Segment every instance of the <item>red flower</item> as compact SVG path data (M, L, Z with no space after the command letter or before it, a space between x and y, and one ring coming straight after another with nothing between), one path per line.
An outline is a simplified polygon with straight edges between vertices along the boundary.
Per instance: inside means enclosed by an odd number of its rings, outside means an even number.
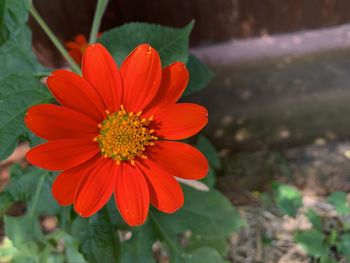
M69 41L65 43L65 45L70 55L78 65L80 65L82 61L83 55L89 44L86 38L83 34L79 34L75 36L74 41Z
M188 179L201 179L207 174L208 166L206 158L195 148L184 143L171 141L187 138L199 132L207 123L207 110L201 106L189 103L176 103L182 94L188 82L189 75L184 63L177 62L163 69L157 51L147 44L140 45L127 57L119 71L112 57L101 44L95 44L88 47L84 56L82 66L83 77L65 70L56 70L48 79L48 85L52 94L62 106L51 104L42 104L31 107L26 114L25 122L29 129L49 142L37 146L27 153L27 159L30 163L49 170L64 170L53 183L53 195L60 205L74 204L74 209L83 217L89 217L102 208L114 193L115 202L123 218L130 226L142 225L146 219L150 203L165 213L173 213L184 204L183 190L173 176Z

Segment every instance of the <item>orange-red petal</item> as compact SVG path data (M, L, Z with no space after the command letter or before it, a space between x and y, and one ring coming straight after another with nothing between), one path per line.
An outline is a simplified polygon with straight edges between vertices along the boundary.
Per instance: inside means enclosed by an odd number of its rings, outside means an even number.
M208 162L205 156L198 150L192 146L184 143L179 142L165 141L158 141L155 146L149 148L149 158L156 161L158 165L163 168L174 176L186 179L201 179L207 175L209 167Z
M161 79L161 65L160 58L156 50L147 44L142 44L135 48L135 49L126 59L123 63L120 70L122 76L124 88L123 99L123 104L127 111L137 112L144 109L154 98L158 91Z
M81 46L77 43L73 41L69 41L65 43L65 46L69 49L80 51Z
M183 192L179 184L175 179L172 174L167 171L163 169L154 161L148 159L143 162L140 167L146 177L147 181L149 185L150 193L150 200L153 206L154 206L161 211L167 213L172 213L176 211L183 206L184 201L184 197Z
M81 46L87 45L88 43L86 38L85 35L81 34L79 34L75 36L74 41L80 45Z
M104 102L106 109L112 112L118 110L121 102L123 89L121 77L116 64L113 58L107 50L107 49L100 44L97 43L89 46L86 50L83 57L82 66L83 77L94 87L100 95Z
M88 217L94 214L98 211L107 203L111 196L114 190L116 177L119 169L118 165L114 161L110 159L101 158L98 162L93 169L89 170L88 174L80 181L76 194L74 202L74 208L77 213L83 217Z
M115 201L119 211L124 220L131 226L135 226L142 225L145 221L147 217L150 202L149 197L149 192L148 188L147 183L141 171L136 167L124 162L120 166L120 171L117 176L114 195L115 195Z
M65 107L52 104L39 104L31 107L25 116L25 123L29 129L40 137L48 140L71 139L82 139L84 138L92 140L98 133L97 122L82 114Z
M178 140L187 138L197 133L207 124L208 120L208 114L207 110L203 107L199 105L190 103L180 103L176 104L169 105L159 110L159 111L155 117L156 125L155 129L158 137L164 138L172 140Z
M68 52L69 54L77 64L80 65L83 57L83 54L81 50L79 49L72 49L68 50Z
M51 141L37 146L31 149L26 155L27 160L32 164L48 170L64 170L69 169L82 163L86 161L91 158L99 152L99 148L96 142L94 142L91 140L81 139L83 140L65 140Z
M144 110L146 116L147 115L153 114L161 107L163 107L168 104L172 104L176 103L183 93L186 87L189 80L189 73L184 63L176 62L166 67L162 71L162 78L160 86L157 94L150 104L148 105L146 110Z
M81 112L99 122L105 117L105 107L103 102L101 98L95 89L84 79L77 74L66 70L55 70L52 74L47 81L48 86L51 92L58 102L64 106L77 111Z
M58 176L55 180L52 186L52 193L54 197L60 205L64 206L71 205L74 201L75 194L78 188L78 186L81 180L86 174L88 170L93 169L96 163L101 157L98 155L95 156L84 163L70 169L64 171L60 174Z

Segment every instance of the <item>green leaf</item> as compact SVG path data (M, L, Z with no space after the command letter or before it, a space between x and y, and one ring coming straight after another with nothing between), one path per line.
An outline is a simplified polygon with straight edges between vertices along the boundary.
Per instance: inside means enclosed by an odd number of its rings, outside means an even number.
M45 176L45 179L41 186L40 191L38 195L37 203L33 204L33 199L37 185L39 184L41 179L47 172L47 171L39 169L32 167L28 169L21 169L18 164L11 167L10 173L11 177L10 183L6 187L4 191L0 193L1 203L3 198L7 199L8 203L12 203L22 201L26 202L29 208L35 204L35 213L46 213L53 214L58 213L61 208L53 198L51 191L51 187L53 179L53 176Z
M3 61L0 65L0 79L12 74L16 74L20 73L31 74L34 79L33 73L37 71L42 70L42 66L37 62L32 51L31 42L31 33L27 27L21 27L15 36L8 39L4 44L0 46L0 61ZM0 89L2 88L0 85Z
M179 211L174 214L170 215L159 213L156 214L158 221L158 223L162 225L167 233L172 233L174 236L187 230L191 230L193 235L209 238L217 238L226 236L238 230L244 223L238 213L229 201L220 192L213 190L207 192L197 191L187 186L183 186L186 201L183 207Z
M194 24L193 21L183 28L177 29L153 24L143 23L129 23L117 28L104 32L102 36L99 40L102 44L104 44L111 53L119 65L136 46L142 43L148 43L158 51L160 55L163 67L177 61L187 63L188 57L189 36Z
M79 246L78 242L71 236L66 233L65 232L63 239L65 247L65 255L68 263L69 262L75 262L84 263L85 261L82 255L78 250L78 246Z
M213 72L204 64L197 58L193 55L189 55L189 58L187 63L187 67L189 71L190 75L190 79L187 87L184 93L184 96L186 96L201 90L208 84L213 77Z
M347 200L347 196L345 192L337 191L335 192L333 192L327 199L330 203L334 205L336 210L338 213L343 215L348 214L350 213L350 208Z
M46 245L44 237L39 224L38 220L34 219L28 215L23 216L19 217L4 216L5 230L5 234L13 243L16 248L20 251L22 255L36 259L40 250L40 245Z
M211 188L211 189L215 187L216 179L216 174L215 170L211 167L209 167L209 169L208 174L204 178L200 180L202 182L210 188Z
M17 248L15 248L12 242L8 237L4 237L1 244L0 245L0 262L13 262L13 260L17 255L18 257L19 252Z
M272 187L273 187L273 192L275 201L278 207L281 211L283 213L288 215L292 217L295 217L299 208L302 206L302 196L300 192L294 187L291 186L274 183Z
M324 241L325 237L324 234L316 230L310 230L306 231L301 231L296 233L294 237L294 239L297 243L301 245L308 255L318 258L323 257L327 257L329 253L329 249L325 243Z
M206 177L201 180L204 183L209 187L212 188L214 187L216 180L216 174L213 168L211 167L218 168L219 168L221 164L220 163L220 159L215 148L212 144L205 136L201 135L200 135L195 145L195 147L203 153L209 161L210 167L209 171Z
M11 0L4 0L0 2L0 46L9 38L11 34L15 34L20 27L24 26L28 18L29 1L23 0L19 0L15 1Z
M338 263L338 261L332 259L331 256L323 256L325 257L321 257L319 262L322 263Z
M100 211L94 220L90 218L90 220L77 217L72 226L72 231L73 235L80 241L80 250L83 254L85 258L89 263L93 263L95 262L99 263L120 262L120 256L119 239L116 232L116 229L114 229L110 219L107 209L102 209L104 210Z
M7 216L4 217L5 231L5 235L12 241L14 246L20 251L20 258L16 258L16 263L28 257L35 260L35 262L47 262L48 253L53 249L49 244L42 233L40 224L39 223L39 213L43 209L39 207L40 199L48 172L34 168L23 171L16 165L11 172L11 182L0 195L2 196L4 192L11 197L13 201L27 201L27 212L25 215L17 217Z
M205 136L201 135L199 137L198 135L198 140L195 146L206 156L209 162L213 167L217 169L220 168L220 164L221 165L219 156L214 146L213 145Z
M228 244L227 237L211 238L203 237L195 235L190 238L189 243L184 250L189 253L194 251L202 247L209 247L214 249L222 256L226 256L228 252Z
M348 233L341 235L339 243L337 244L337 248L340 254L344 256L349 260L350 260L350 234Z
M11 206L14 202L13 198L12 197L9 193L5 192L1 192L3 193L0 193L0 217L4 215L6 212Z
M43 91L42 84L32 75L38 71L42 71L43 67L37 62L32 50L32 44L31 33L26 24L28 18L29 0L7 0L1 1L0 10L0 105L0 140L1 144L0 151L0 160L5 159L13 150L17 142L17 137L22 134L25 130L23 123L24 112L28 106L44 101L49 96L48 92Z
M1 144L0 151L0 160L5 159L14 149L17 143L17 138L22 134L27 132L23 121L25 112L31 105L44 102L48 100L50 96L46 89L38 80L27 74L12 74L0 80L0 140Z
M141 263L156 262L152 258L151 248L153 243L158 240L162 241L168 249L170 254L170 262L174 263L179 262L186 262L192 258L190 255L195 255L195 259L201 255L207 253L215 260L218 258L222 260L222 256L227 252L227 243L225 238L245 223L227 199L217 191L202 192L186 186L183 186L186 201L184 207L174 214L169 215L159 212L154 209L150 209L150 214L148 222L134 231L130 240L126 241L121 244L122 258L123 263ZM178 235L189 230L193 233L188 245L184 250L178 243ZM196 251L202 247L209 247L211 251Z
M224 263L228 261L223 260L222 256L214 249L209 247L203 247L194 251L188 258L188 263L201 263L205 262L216 263Z
M152 251L152 246L155 241L157 237L152 225L147 221L143 226L133 231L131 239L123 243L121 249L122 254L121 257L122 258L121 262L126 263L142 263L155 262Z
M320 216L312 209L308 209L306 213L306 215L308 219L315 229L321 232L323 231L322 220Z

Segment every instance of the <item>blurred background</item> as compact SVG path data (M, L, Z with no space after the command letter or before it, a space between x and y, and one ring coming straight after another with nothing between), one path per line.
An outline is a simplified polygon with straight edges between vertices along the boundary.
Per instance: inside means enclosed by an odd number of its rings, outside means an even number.
M253 193L271 190L271 181L293 184L302 190L305 198L315 196L326 196L337 190L350 192L350 0L184 0L180 1L164 0L151 1L147 0L111 0L102 22L102 32L127 22L135 21L155 23L175 27L182 27L194 19L195 25L191 38L191 51L210 67L215 75L208 87L202 92L192 95L186 99L205 105L209 111L209 124L204 132L211 140L219 151L221 163L217 187L227 195L235 205L248 206L255 202ZM79 33L88 35L96 4L96 0L34 0L35 5L48 24L62 41L70 41ZM63 61L48 39L35 22L31 21L35 51L46 66L63 66ZM235 246L241 245L237 238Z

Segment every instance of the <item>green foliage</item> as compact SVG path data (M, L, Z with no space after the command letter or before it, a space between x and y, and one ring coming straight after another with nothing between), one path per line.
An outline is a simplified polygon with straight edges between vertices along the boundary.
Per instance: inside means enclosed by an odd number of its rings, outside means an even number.
M210 168L208 173L206 177L201 180L204 184L205 183L208 187L213 188L215 184L216 171L215 173L214 167L216 169L220 168L220 159L218 154L215 148L212 144L205 136L201 135L200 135L195 145L195 147L199 150L205 155L209 162Z
M325 242L325 237L323 233L316 230L307 230L309 231L305 231L297 232L295 235L295 241L301 245L305 250L308 254L316 258L326 257L327 256L329 252L329 248L327 246Z
M82 258L78 250L78 243L68 233L61 231L57 231L51 234L45 236L40 225L40 216L48 214L62 216L66 210L62 207L59 207L52 197L51 190L53 175L46 171L33 168L23 170L17 165L12 167L11 172L11 182L0 195L0 207L4 205L4 199L7 208L17 202L24 202L27 207L27 212L20 216L16 216L3 215L7 209L3 209L0 217L3 217L5 226L5 235L11 240L6 251L0 248L0 262L2 259L2 253L7 253L7 257L13 258L15 262L49 262L55 258L58 260L56 253L56 245L62 242L66 245L65 250L65 254L60 256L62 260L57 262L78 262L71 259Z
M4 196L6 197L8 204L20 201L27 203L27 210L26 214L17 217L9 216L4 216L5 234L12 242L18 251L15 256L25 260L38 262L43 262L47 258L49 251L53 249L50 244L45 238L42 232L39 222L39 217L42 212L50 213L54 211L59 207L54 203L50 203L50 192L47 191L47 186L52 185L48 180L48 172L37 169L31 169L26 172L15 166L11 172L11 182L0 195L1 204ZM41 206L43 199L46 203L46 206L42 207ZM44 211L45 207L49 210Z
M85 219L77 217L73 223L72 228L72 232L75 237L79 240L80 246L80 250L84 255L87 260L92 263L97 262L101 263L110 262L112 258L114 262L118 262L120 252L119 249L119 239L116 232L116 229L114 229L110 219L110 216L106 208L101 211L101 212L91 219Z
M201 135L199 137L198 135L198 140L196 144L196 146L207 158L209 162L213 167L217 169L220 168L221 165L219 156L214 146L213 145L205 136Z
M24 113L29 106L45 101L49 98L49 94L43 86L33 75L36 72L42 68L36 59L32 51L31 40L31 34L26 24L28 17L28 7L29 1L25 0L12 1L12 0L2 1L0 8L0 97L0 140L1 144L0 151L0 160L5 159L13 150L17 142L17 138L26 131L23 121Z
M341 235L338 245L337 243L337 248L339 252L340 253L345 256L349 261L350 259L350 234L348 233Z
M304 213L312 225L311 229L304 231L297 231L294 237L295 241L301 245L310 257L317 259L322 263L333 263L338 262L335 258L344 257L350 260L350 235L348 232L348 227L346 221L342 221L342 215L348 214L348 205L346 199L346 194L342 192L334 192L326 199L334 205L337 212L338 213L337 218L331 218L337 220L338 223L330 229L326 228L327 224L322 221L325 220L329 220L329 218L324 219L313 210L309 209Z
M308 209L308 212L307 210L306 215L311 224L312 224L313 228L317 230L317 231L321 231L323 230L322 221L321 217L313 210L312 209Z
M166 66L176 61L180 61L187 64L188 58L188 54L189 36L194 24L193 21L183 28L177 29L153 24L141 23L129 23L117 28L105 32L99 40L103 44L104 44L111 53L119 65L136 46L143 43L148 43L159 52L163 66Z
M344 214L342 215L349 214L350 212L350 208L347 200L346 193L339 191L335 191L337 192L333 192L328 198L328 201L335 206L336 210L339 214Z
M187 87L184 93L184 96L186 96L201 90L202 89L208 84L213 77L213 72L204 64L197 58L193 55L190 54L188 60L187 67L189 70L190 75L190 79Z
M216 263L223 263L228 261L223 260L219 253L214 249L209 247L202 247L192 252L194 253L190 256L188 261L186 262L193 263L201 263L205 262Z
M284 185L276 183L274 183L273 186L273 192L275 201L278 207L281 211L283 213L288 215L292 217L295 217L299 208L302 206L302 197L300 192L294 187L288 185Z
M0 211L0 216L6 212L6 208L17 202L26 202L29 209L34 209L36 213L47 213L54 214L58 212L60 208L52 196L51 191L52 180L52 176L46 176L47 172L43 170L32 168L26 170L22 170L18 165L14 165L11 170L11 179L10 184L6 187L4 191L0 193L0 208L4 207ZM35 208L32 208L33 204L32 199L34 198L35 190L40 183L40 190L37 199L35 203ZM45 180L41 179L45 174Z
M165 214L152 210L150 218L146 224L135 231L131 239L123 243L121 248L123 263L134 262L154 262L151 258L150 249L154 241L159 240L164 242L171 256L171 262L186 262L191 259L192 255L200 252L194 252L203 247L211 247L210 251L205 251L215 258L219 254L221 260L227 251L225 238L242 226L244 222L236 211L225 197L217 191L213 190L208 192L203 192L197 191L189 187L184 186L185 197L186 201L184 207L174 214L170 215ZM190 231L192 236L189 240L188 246L184 248L178 245L178 236L186 231ZM202 252L195 257L200 256ZM211 253L214 249L215 253Z

